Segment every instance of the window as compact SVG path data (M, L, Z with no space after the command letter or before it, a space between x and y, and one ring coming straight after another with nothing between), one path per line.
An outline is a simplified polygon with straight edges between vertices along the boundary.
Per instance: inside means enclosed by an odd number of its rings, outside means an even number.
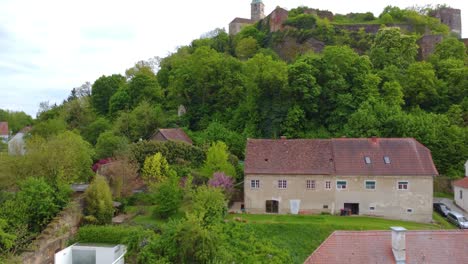
M287 180L279 180L278 183L278 188L281 189L286 189L287 187Z
M365 181L365 188L369 190L375 190L376 188L376 182L374 181Z
M338 181L336 182L337 186L337 189L346 189L347 187L347 182L345 181Z
M315 180L307 180L306 184L306 188L309 189L315 189Z
M408 190L408 185L409 185L408 181L398 181L398 190Z
M391 162L389 157L388 156L384 156L384 163L386 164L390 164Z
M375 209L375 207L374 206L370 206L369 209L370 211L374 211Z
M364 160L365 158L365 163L367 164L371 164L371 160L370 157L366 156L365 156Z
M251 180L251 188L254 189L259 189L260 186L259 181L260 180Z
M325 184L325 189L331 189L331 182L330 181L326 181Z
M412 208L408 208L407 211L407 213L413 213L413 209Z
M275 200L267 200L266 203L266 213L278 213L279 206L279 202Z
M323 209L328 209L328 205L323 205Z
M462 199L463 199L463 192L461 189L459 192L459 198Z

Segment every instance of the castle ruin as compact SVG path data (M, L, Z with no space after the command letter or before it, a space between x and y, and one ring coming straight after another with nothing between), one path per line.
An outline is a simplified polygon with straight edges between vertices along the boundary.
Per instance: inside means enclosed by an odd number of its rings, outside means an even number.
M236 17L229 25L229 34L232 35L239 33L244 26L252 25L259 21L269 26L271 32L283 31L288 27L284 25L288 18L288 11L282 8L278 7L267 16L264 15L264 5L262 0L253 0L251 4L251 18L249 19ZM468 38L461 39L462 26L461 17L461 10L442 6L428 15L440 19L440 22L448 26L452 34L460 39L468 46ZM417 41L420 46L419 55L420 59L427 59L429 55L433 53L437 44L443 40L443 36L426 33ZM382 25L375 24L351 24L349 25L337 25L337 27L350 31L358 31L363 28L365 32L372 34L376 34ZM313 14L323 19L327 19L333 22L334 16L333 12L314 9L308 9L303 12ZM401 28L405 32L409 32L413 31L411 24L391 24L390 26ZM322 45L314 45L318 48L313 48L316 52L321 50Z

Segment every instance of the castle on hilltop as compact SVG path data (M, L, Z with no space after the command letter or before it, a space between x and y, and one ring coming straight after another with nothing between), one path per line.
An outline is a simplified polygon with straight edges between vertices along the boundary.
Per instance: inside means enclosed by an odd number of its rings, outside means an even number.
M252 0L251 7L251 19L237 17L229 23L229 35L235 35L240 32L243 27L254 24L258 22L268 26L271 32L282 31L288 27L283 24L288 20L289 12L285 9L278 7L267 16L264 13L264 5L262 0ZM440 22L448 26L452 34L460 38L468 47L468 38L461 39L462 26L461 17L461 10L447 7L441 7L428 15L440 20ZM420 58L425 59L434 51L436 44L442 41L443 35L434 35L428 32L417 41L420 47ZM347 24L345 25L336 25L336 27L342 29L350 31L358 31L362 29L367 33L376 34L382 25L376 24ZM327 19L333 23L334 17L333 12L309 8L304 10L304 14L313 14L323 19ZM414 31L413 25L409 24L400 23L388 25L401 28L405 32L410 32ZM317 40L311 40L311 46L316 52L320 52L324 45Z

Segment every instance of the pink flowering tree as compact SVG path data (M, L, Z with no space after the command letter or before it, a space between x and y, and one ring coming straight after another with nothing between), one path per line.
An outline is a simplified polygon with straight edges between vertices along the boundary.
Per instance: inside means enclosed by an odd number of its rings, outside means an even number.
M223 190L224 193L229 200L230 196L234 193L234 180L229 176L222 172L216 172L212 175L214 176L209 180L208 185L212 187L217 187Z

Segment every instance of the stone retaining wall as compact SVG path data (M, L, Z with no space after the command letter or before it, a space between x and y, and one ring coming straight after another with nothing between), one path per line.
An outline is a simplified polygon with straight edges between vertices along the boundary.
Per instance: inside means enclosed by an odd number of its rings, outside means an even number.
M80 221L82 217L82 208L80 199L75 199L61 212L56 216L46 228L32 243L29 250L21 255L22 263L27 264L54 264L54 254L67 246L67 241L75 235L78 229Z

